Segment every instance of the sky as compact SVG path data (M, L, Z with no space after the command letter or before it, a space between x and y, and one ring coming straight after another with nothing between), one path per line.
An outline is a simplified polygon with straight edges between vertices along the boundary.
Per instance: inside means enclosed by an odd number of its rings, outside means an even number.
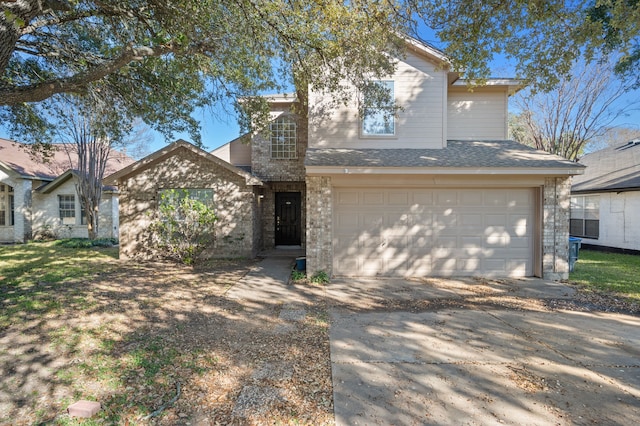
M212 111L210 108L196 110L193 117L201 123L201 137L204 148L210 151L240 136L240 129L236 117L232 114L219 108ZM162 134L151 131L152 138L148 147L142 151L147 154L158 150L177 139L191 140L190 134L176 134L173 140L166 140ZM514 77L513 67L505 58L501 57L496 59L491 63L492 77ZM626 116L619 118L614 124L618 126L634 127L640 129L640 109L635 109ZM437 47L442 45L435 37L434 32L426 28L419 29L421 38ZM635 91L626 95L626 100L635 100L640 98L640 91ZM7 130L0 123L0 137L8 139L10 135ZM512 101L510 105L510 111L514 110Z

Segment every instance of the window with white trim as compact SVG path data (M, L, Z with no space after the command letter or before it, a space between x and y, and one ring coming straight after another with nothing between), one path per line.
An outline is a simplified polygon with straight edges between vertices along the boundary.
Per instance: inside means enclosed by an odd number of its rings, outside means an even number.
M380 81L372 81L363 91L363 103L361 125L361 136L395 136L395 110L394 81L390 80L382 80Z
M9 185L0 184L0 226L13 226L15 214L14 213L14 188Z
M271 158L276 159L297 159L297 151L296 147L297 141L297 126L295 120L291 117L287 115L279 117L270 123L270 134Z
M75 195L58 195L59 207L59 215L62 225L76 225L76 220Z
M571 196L570 234L573 236L594 239L599 239L599 196Z

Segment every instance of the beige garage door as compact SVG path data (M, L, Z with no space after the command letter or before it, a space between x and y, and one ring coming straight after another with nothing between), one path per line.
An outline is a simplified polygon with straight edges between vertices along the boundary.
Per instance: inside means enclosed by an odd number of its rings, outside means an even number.
M394 189L334 188L334 274L345 276L476 276L533 276L534 189Z

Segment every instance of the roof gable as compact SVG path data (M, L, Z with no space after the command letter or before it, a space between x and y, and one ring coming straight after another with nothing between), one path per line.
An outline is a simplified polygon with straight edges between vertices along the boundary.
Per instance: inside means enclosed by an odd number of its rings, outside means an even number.
M640 190L640 138L620 145L607 148L585 155L579 162L587 167L584 175L574 178L572 192L624 191L633 190Z
M264 185L261 180L241 169L205 151L186 141L180 139L138 161L112 174L103 180L107 184L117 184L118 180L137 174L173 155L180 149L186 149L204 158L209 161L230 171L245 179L247 185Z

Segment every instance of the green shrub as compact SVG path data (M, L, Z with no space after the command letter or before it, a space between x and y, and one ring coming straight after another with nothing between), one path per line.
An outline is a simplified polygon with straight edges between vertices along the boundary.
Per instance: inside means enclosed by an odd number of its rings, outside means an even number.
M291 279L294 281L300 281L305 279L307 277L306 276L305 272L301 271L296 270L298 269L293 269L291 276Z
M191 198L187 190L168 190L162 192L156 216L152 221L149 229L152 233L152 239L156 249L167 258L173 259L189 265L193 264L203 251L213 243L215 238L214 227L217 218L212 208L198 199Z
M54 244L61 247L68 248L80 248L103 247L111 247L118 244L118 240L114 238L103 238L92 240L85 238L68 238L64 239L57 240Z
M318 271L310 278L310 282L316 284L325 284L330 282L330 279L328 275L325 271Z

